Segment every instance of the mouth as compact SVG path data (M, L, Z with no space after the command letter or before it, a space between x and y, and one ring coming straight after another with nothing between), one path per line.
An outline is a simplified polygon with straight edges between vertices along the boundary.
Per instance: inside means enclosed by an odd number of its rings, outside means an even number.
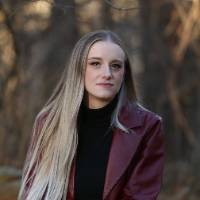
M97 83L96 85L102 88L108 89L112 87L113 87L114 84L110 83Z
M113 84L111 83L98 83L95 85L104 86L113 86Z

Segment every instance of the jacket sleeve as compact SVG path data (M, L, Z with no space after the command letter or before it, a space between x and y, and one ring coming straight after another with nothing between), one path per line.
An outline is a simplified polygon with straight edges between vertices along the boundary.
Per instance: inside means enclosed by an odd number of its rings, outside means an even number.
M139 152L139 158L140 158L136 164L131 172L127 183L123 189L122 200L156 200L161 188L163 172L164 164L164 140L162 120L161 118L154 120L153 124L146 130L145 136L141 145L141 148Z

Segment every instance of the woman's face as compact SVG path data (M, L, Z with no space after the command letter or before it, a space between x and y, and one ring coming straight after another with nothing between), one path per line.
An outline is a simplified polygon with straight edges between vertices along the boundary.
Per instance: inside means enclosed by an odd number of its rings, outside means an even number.
M110 102L115 96L118 92L121 86L124 77L125 69L124 63L125 59L125 55L121 47L114 43L109 41L99 41L92 45L87 58L87 62L85 76L85 85L86 97L87 103L89 108L100 108L104 106Z

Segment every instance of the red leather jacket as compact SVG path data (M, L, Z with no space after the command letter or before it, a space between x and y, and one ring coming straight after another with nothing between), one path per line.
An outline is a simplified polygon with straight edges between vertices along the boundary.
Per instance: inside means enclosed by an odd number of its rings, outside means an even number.
M164 138L161 117L153 113L134 103L129 105L124 106L120 114L119 119L121 123L130 129L130 133L126 133L115 127L113 134L113 138L109 155L104 186L103 196L103 200L155 200L157 197L161 187L162 181L164 162ZM71 169L67 196L67 200L74 200L74 186L75 164L74 160ZM45 117L44 115L39 121L41 122ZM41 128L41 125L36 128Z
M130 129L130 133L126 133L117 128L115 129L111 146L107 168L105 181L103 195L103 200L155 200L159 193L161 187L162 181L164 162L164 140L162 124L162 119L157 115L136 104L132 104L123 108L120 115L120 122ZM75 165L74 161L71 170L68 191L67 200L74 200L74 185Z

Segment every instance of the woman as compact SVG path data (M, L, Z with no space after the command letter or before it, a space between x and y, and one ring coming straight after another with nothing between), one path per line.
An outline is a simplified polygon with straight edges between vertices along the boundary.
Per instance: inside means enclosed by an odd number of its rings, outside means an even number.
M101 30L93 32L87 34L78 41L73 50L69 63L66 68L60 81L51 97L36 118L33 130L33 135L24 168L21 188L19 195L19 199L36 200L44 199L51 200L59 200L63 199L72 200L147 200L155 200L160 190L162 179L164 154L162 125L161 118L157 115L145 109L137 102L134 82L132 76L130 62L125 49L121 41L116 34L110 31Z

